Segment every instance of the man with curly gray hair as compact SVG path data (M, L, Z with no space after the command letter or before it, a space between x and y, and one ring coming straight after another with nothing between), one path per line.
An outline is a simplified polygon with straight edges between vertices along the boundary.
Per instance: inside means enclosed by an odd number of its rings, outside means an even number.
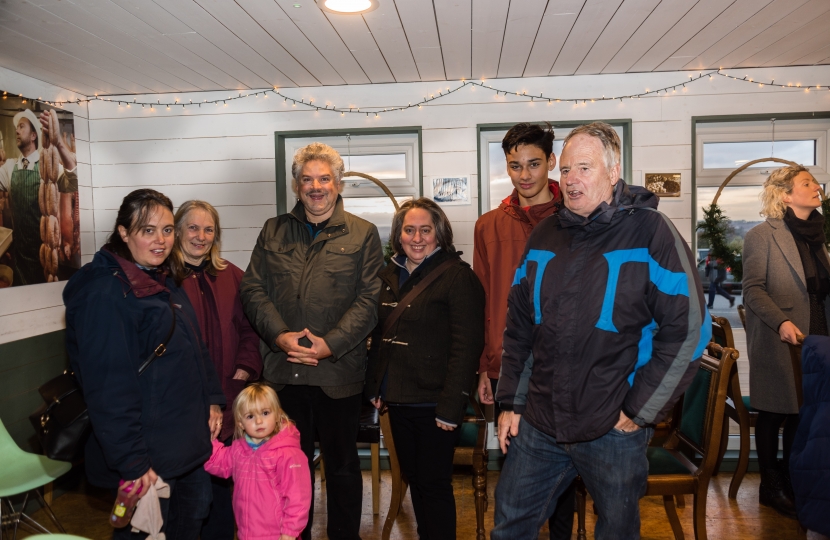
M309 460L312 485L315 431L323 454L327 485L328 535L330 539L359 539L362 499L362 480L356 443L367 359L367 336L377 323L377 305L381 284L377 276L383 261L380 239L376 226L344 211L342 192L343 161L335 149L321 143L312 143L296 152L292 166L292 186L298 200L291 212L268 220L261 231L241 284L241 296L246 314L262 339L263 379L277 390L282 407L300 431L302 448ZM302 539L311 538L312 505Z

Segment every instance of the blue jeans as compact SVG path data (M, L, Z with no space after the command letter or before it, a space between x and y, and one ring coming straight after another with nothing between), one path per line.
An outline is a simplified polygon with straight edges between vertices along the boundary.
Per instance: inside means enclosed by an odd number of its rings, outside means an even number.
M648 471L646 449L653 433L653 428L646 428L625 434L613 428L600 438L591 441L559 445L554 438L538 430L522 419L517 437L511 438L507 455L495 493L495 527L491 534L491 540L514 540L537 539L539 530L553 512L560 496L571 484L577 475L581 476L597 508L598 516L594 537L601 540L628 540L640 538L639 499L645 494Z

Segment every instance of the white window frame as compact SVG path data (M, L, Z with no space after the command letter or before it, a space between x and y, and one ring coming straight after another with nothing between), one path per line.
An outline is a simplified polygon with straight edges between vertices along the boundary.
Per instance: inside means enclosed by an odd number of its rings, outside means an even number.
M696 127L696 187L720 186L727 176L737 168L703 168L704 143L715 143L771 141L772 132L771 122L767 120L754 121L711 123L698 123ZM830 119L820 119L778 120L775 126L775 139L779 141L806 140L816 140L815 152L816 164L807 168L820 184L827 184L830 180L828 172L828 158L830 139ZM730 182L729 186L744 186L761 185L775 167L751 167L736 175Z
M286 183L284 195L287 201L297 200L291 186L292 182L291 167L294 153L304 146L313 142L321 142L329 145L342 155L347 172L349 168L348 155L364 155L405 154L406 165L405 178L383 179L382 181L396 197L420 197L420 192L419 135L415 133L383 134L360 134L359 129L351 134L351 141L346 140L348 135L340 134L324 137L293 137L285 139L285 173ZM342 194L343 198L387 197L381 188L372 182L358 177L345 177L343 181L345 185ZM287 204L289 210L294 204Z

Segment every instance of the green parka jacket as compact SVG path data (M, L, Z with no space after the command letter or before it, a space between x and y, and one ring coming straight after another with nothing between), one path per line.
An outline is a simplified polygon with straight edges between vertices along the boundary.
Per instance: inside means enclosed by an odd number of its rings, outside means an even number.
M325 229L313 239L305 221L305 210L300 202L288 213L268 220L261 231L240 287L245 313L262 340L260 347L264 362L263 379L276 384L323 386L338 386L364 381L367 359L366 338L377 323L377 305L381 284L378 273L383 263L381 244L377 228L369 222L345 212L342 197L338 196L335 209ZM332 352L332 356L319 362L318 366L309 366L288 362L286 353L276 345L276 339L283 331L299 332L306 328L324 339ZM309 348L311 342L299 343Z

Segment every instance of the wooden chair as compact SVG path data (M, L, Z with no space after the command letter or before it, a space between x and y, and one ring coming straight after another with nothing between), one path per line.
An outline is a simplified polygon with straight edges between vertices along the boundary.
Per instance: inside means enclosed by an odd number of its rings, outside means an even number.
M735 499L740 486L748 468L750 445L750 427L754 427L757 420L758 413L751 408L748 396L742 396L738 373L737 364L733 363L729 377L729 385L725 410L726 417L738 423L740 441L739 456L735 471L733 475L728 494L729 498ZM712 341L723 347L735 348L734 339L729 321L725 318L712 316ZM715 473L718 473L728 444L729 430L728 420L725 420ZM745 321L745 312L743 305L739 305L738 309L741 320Z
M474 492L476 513L476 540L485 540L484 517L488 505L487 496L487 474L488 453L486 448L487 434L487 423L483 409L475 398L476 392L471 390L468 407L461 426L457 429L461 429L460 439L454 454L453 463L457 465L472 465L472 483ZM380 424L385 446L389 452L392 486L392 491L389 508L382 532L382 540L389 540L394 522L401 509L408 483L401 471L396 452L389 417L384 411L380 416Z
M380 432L380 423L378 411L369 402L365 402L362 406L360 417L360 425L357 440L358 443L370 443L371 474L372 492L372 506L374 515L379 515L380 497L380 463L379 454ZM314 467L320 465L321 475L321 481L325 481L325 459L321 451L315 457L313 463Z
M803 402L802 369L802 347L805 336L799 333L797 336L798 345L788 344L792 365L795 382L798 407L801 409Z
M663 448L648 447L649 472L646 496L662 495L668 519L676 539L681 540L685 538L675 507L674 497L679 494L693 494L694 531L696 540L706 540L706 504L709 484L718 456L718 449L724 422L724 411L730 379L728 375L738 356L737 350L712 343L708 347L708 354L703 355L701 366L692 383L684 395L683 413L678 426ZM680 450L684 447L701 456L700 465L696 466ZM584 516L585 486L577 486L578 507ZM580 516L580 527L585 518Z

